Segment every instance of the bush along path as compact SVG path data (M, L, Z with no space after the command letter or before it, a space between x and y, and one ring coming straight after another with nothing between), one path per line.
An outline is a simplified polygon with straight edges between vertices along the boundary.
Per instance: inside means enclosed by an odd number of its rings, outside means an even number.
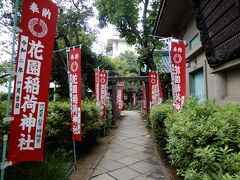
M162 179L169 180L174 178L165 167L163 162L159 157L152 139L147 130L144 122L141 117L139 112L133 111L124 111L125 116L118 128L112 140L106 153L97 166L91 175L91 180L127 180L131 179L138 180L145 180Z
M74 166L73 155L73 150L71 128L71 115L69 102L61 101L63 102L59 102L50 102L48 108L48 112L46 132L45 147L44 151L45 157L43 162L22 162L15 165L11 166L6 169L5 179L13 180L21 178L27 180L64 180L68 179L68 177ZM76 143L77 158L86 151L91 151L91 147L96 143L99 132L107 132L110 127L111 127L112 123L111 107L112 106L108 105L107 110L107 114L106 119L100 120L98 115L98 111L95 104L95 101L85 100L82 103L82 125L83 139L81 143ZM0 101L0 107L3 107L5 101ZM2 109L0 109L0 117L2 114ZM0 127L3 127L2 123Z
M212 102L198 103L198 99L192 99L184 103L186 104L181 113L174 113L172 109L172 103L165 103L153 109L150 114L150 122L155 138L159 144L162 144L165 148L173 165L178 169L178 173L187 180L203 179L206 180L236 180L240 179L240 104L228 104L220 106Z

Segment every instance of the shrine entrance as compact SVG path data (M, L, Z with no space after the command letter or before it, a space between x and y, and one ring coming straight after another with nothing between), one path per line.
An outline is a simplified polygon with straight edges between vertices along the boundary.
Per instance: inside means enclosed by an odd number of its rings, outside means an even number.
M149 107L149 76L141 76L139 77L108 77L109 88L108 86L108 88L112 90L111 96L112 102L112 108L113 118L118 118L120 115L119 111L116 110L117 96L117 91L118 87L117 86L117 82L125 82L125 85L122 87L120 88L126 89L130 88L137 89L141 89L141 87L139 87L141 82L143 82L145 83L146 101L146 109L148 113ZM139 82L139 84L137 85L128 85L132 82ZM126 81L128 84L126 87Z

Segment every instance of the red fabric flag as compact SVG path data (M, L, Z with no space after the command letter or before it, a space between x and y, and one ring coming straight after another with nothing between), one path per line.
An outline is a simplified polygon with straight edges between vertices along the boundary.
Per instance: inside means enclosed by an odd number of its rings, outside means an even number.
M150 109L154 106L158 104L158 87L159 89L158 82L158 76L157 72L149 72L149 102L150 106L149 104Z
M100 85L99 89L99 93L100 109L100 118L103 119L106 117L106 113L107 97L107 81L108 73L105 71L100 71L99 74L99 85Z
M69 64L69 73L70 71L69 78L70 94L71 104L71 108L72 128L72 139L74 140L81 141L82 139L81 122L81 49L79 48L75 48L77 49L71 49L69 52L68 56Z
M42 1L40 0L24 0L22 9L21 26L22 31L19 35L19 43L16 64L16 70L17 74L15 78L15 83L13 97L12 115L15 121L11 122L10 137L10 144L8 158L13 164L22 161L36 161L43 160L43 155L44 141L46 121L48 101L50 76L54 43L54 39L56 28L56 23L58 10L56 4L49 0Z
M177 112L180 112L182 108L186 94L186 69L185 50L185 46L184 42L171 42L171 57L172 71L174 82L173 87L173 93L175 105Z
M124 95L123 88L121 87L124 87L124 82L117 82L117 88L118 86L117 93L117 98L116 107L116 111L123 111L124 107L123 109Z
M100 87L99 78L99 74L100 72L98 68L97 68L93 70L96 72L95 73L95 77L94 92L96 104L96 106L100 111L100 98L99 100L100 96Z

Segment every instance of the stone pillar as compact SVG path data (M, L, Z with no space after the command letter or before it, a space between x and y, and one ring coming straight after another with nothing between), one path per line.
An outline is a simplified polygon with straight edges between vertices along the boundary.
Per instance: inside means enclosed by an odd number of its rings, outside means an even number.
M150 110L149 105L150 107L149 98L149 82L145 82L146 98L146 109L148 113Z
M117 117L116 105L117 95L117 87L115 81L112 86L112 110L113 114L112 112L113 116L113 119L116 119Z

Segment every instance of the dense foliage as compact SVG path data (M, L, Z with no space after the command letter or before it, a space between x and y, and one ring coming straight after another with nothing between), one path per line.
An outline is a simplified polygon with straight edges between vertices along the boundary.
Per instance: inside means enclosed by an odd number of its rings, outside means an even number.
M164 123L165 119L171 115L173 114L172 105L170 102L166 102L168 103L165 103L160 106L156 106L151 110L150 115L150 125L153 131L156 141L160 144L165 144L166 140L166 127Z
M159 6L159 0L152 0L154 1L147 0L143 1L135 0L123 0L119 1L109 0L95 0L95 4L99 12L99 21L101 27L107 26L108 23L115 25L117 30L120 34L121 37L125 37L128 43L133 44L138 44L138 51L140 55L139 58L140 65L146 64L150 69L154 69L153 54L155 49L161 45L159 41L155 39L151 36L152 34Z
M200 104L195 100L191 100L186 103L184 109L181 113L176 113L170 112L166 105L156 107L151 113L151 120L154 133L157 139L166 138L167 143L166 145L166 149L169 154L169 157L173 165L177 167L180 175L184 176L185 179L239 179L240 177L240 113L239 115L240 105L234 104L229 104L221 106L211 102L207 102ZM167 134L162 134L162 130ZM156 126L153 124L160 123Z
M67 180L68 172L67 157L65 154L58 152L59 153L45 155L45 158L43 162L32 162L18 163L14 165L9 167L6 171L5 178L7 180L12 180L19 179L20 175L22 179L29 180L56 180L54 179L63 180Z
M2 85L6 84L8 80L8 76L9 74L7 72L9 65L10 64L6 61L2 61L4 62L0 62L0 68L1 66L0 71L0 85Z
M14 166L10 166L6 171L6 179L16 179L20 175L27 180L30 179L67 179L67 175L69 172L69 166L73 160L73 152L71 126L71 115L69 102L55 102L51 101L53 102L49 102L48 109L48 113L46 130L45 149L45 158L43 162L30 162L18 163ZM85 148L91 145L96 142L99 132L112 126L112 107L108 103L107 110L107 114L106 119L100 120L98 115L98 111L94 101L84 100L82 103L82 127L83 139L81 143L76 142L76 150L78 154ZM5 113L5 108L6 104L5 101L0 101L0 117L3 118ZM3 124L1 124L1 128L4 128ZM22 169L27 169L23 172Z
M118 57L113 59L115 65L115 69L118 74L118 76L125 77L138 76L139 74L139 65L137 60L138 56L133 52L129 51L124 52L126 53L121 53Z
M46 136L46 144L49 150L55 150L59 148L68 150L72 149L71 140L71 117L70 106L68 102L50 102L48 109L47 127ZM112 106L108 105L107 112L107 116L106 120L100 120L98 114L99 114L94 101L86 100L82 102L82 133L83 141L90 141L93 139L87 139L90 137L96 139L97 131L101 131L103 128L107 128L111 127L112 116L111 115L111 107ZM91 142L86 142L89 143Z

